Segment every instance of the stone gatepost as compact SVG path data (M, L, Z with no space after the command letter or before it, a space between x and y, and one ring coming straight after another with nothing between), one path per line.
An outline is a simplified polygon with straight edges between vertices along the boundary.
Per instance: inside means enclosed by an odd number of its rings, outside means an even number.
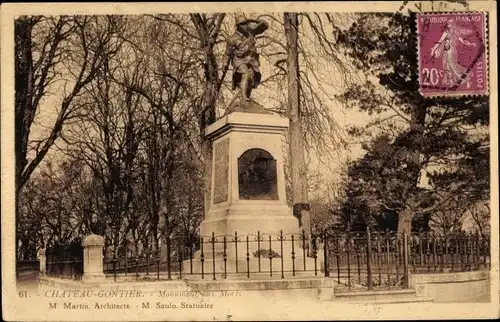
M39 275L41 276L45 276L46 274L46 250L45 248L41 248L39 252Z
M85 282L89 282L105 280L105 276L103 272L103 254L104 238L101 236L95 234L91 234L84 239L82 245L84 249L83 262L84 272L82 280Z

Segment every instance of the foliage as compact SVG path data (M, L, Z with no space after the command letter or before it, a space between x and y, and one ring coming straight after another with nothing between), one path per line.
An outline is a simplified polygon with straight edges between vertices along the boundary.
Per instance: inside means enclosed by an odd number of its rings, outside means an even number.
M412 213L415 219L443 208L455 199L454 207L455 211L489 197L489 138L488 134L489 114L488 97L453 97L425 98L418 93L417 47L415 33L415 15L372 13L359 15L355 22L338 39L355 66L367 75L365 84L352 86L339 97L348 107L373 116L373 120L365 126L351 128L350 133L366 143L363 147L367 152L363 158L351 164L349 170L348 197L343 209L347 216L369 225L378 225L382 217L393 216L401 217L403 211Z
M202 173L198 142L198 116L192 107L196 98L192 93L199 85L198 52L185 44L187 35L179 32L176 25L161 23L150 17L104 16L100 18L89 17L97 33L111 23L117 33L108 35L115 52L103 54L91 79L82 86L70 106L73 114L65 120L57 136L61 141L57 162L43 162L21 195L19 206L21 217L18 234L21 238L21 253L28 249L43 247L50 239L66 240L76 235L83 236L92 231L105 235L106 246L112 245L116 252L129 239L137 247L140 243L143 247L158 246L159 234L174 233L195 234L203 211L203 204L198 196L203 195ZM168 218L166 227L158 227L159 217ZM52 37L53 30L41 30L40 36ZM166 54L167 41L178 43ZM144 39L165 35L152 44ZM92 33L93 28L85 26L85 32ZM77 66L86 62L81 60L73 63ZM81 17L67 17L71 22ZM36 230L41 236L33 239ZM49 111L40 111L46 116Z
M188 15L167 14L127 16L23 16L16 19L16 167L17 233L24 257L56 239L64 240L94 232L103 233L107 247L111 246L116 253L128 241L137 249L151 247L158 251L160 237L167 235L184 235L194 239L204 211L208 211L211 169L211 145L204 135L206 126L215 121L218 109L224 109L231 96L226 75L229 67L224 51L226 37L235 30L233 15L195 13ZM339 53L326 35L341 17L336 15L300 13L299 43L301 94L306 150L330 151L321 134L327 130L336 143L340 138L340 131L329 110L332 97L327 95L326 86L338 83L314 71L320 60L335 63L344 76L349 75L339 59ZM286 72L282 65L286 49L282 14L264 15L275 27L258 42L262 45L262 59L268 66L262 85L280 92L271 104L274 110L285 115L286 96L283 91Z
M136 251L147 248L158 251L160 237L184 235L194 241L201 220L208 209L211 171L211 145L204 135L206 126L215 121L218 109L224 109L231 96L225 76L229 66L224 53L226 37L235 30L231 15L217 13L184 15L20 17L16 22L16 192L19 214L17 231L20 257L30 257L45 244L83 236L92 231L104 234L106 244L116 252L130 242ZM348 188L326 185L330 195L312 198L313 226L316 231L344 227L364 229L365 224L394 229L395 218L408 209L417 214L414 225L433 212L458 207L469 210L489 196L488 98L453 98L425 99L418 94L413 16L376 13L356 16L355 23L341 15L331 14L299 13L297 46L299 93L298 102L304 151L317 153L319 160L344 147L343 132L333 118L334 98L329 91L349 86L339 99L348 107L376 117L365 127L351 128L351 134L365 142L366 155L360 160L346 164L347 177L339 181ZM270 31L258 39L263 64L268 64L262 84L270 93L272 110L288 117L286 87L287 69L283 67L288 53L283 16L274 14L264 16L271 24ZM306 172L310 190L326 178L316 179L311 171ZM354 66L367 76L365 84L356 83ZM47 122L42 119L48 115L56 118ZM49 151L56 154L51 164ZM479 213L476 221L485 223ZM347 29L339 29L340 24L348 25Z
M491 233L491 228L490 224L491 216L491 210L489 204L489 199L488 201L482 202L469 207L466 215L469 215L472 219L474 223L474 228L483 236Z

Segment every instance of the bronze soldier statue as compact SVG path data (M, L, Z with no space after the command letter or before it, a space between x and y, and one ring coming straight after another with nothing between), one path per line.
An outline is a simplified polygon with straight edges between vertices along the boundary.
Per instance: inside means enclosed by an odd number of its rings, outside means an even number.
M236 32L229 39L227 43L226 53L231 61L233 68L232 90L236 90L237 86L240 90L241 98L246 101L250 101L251 91L259 85L261 78L259 56L256 50L256 36L266 31L269 28L268 23L260 19L249 19L243 14L238 14L236 18Z

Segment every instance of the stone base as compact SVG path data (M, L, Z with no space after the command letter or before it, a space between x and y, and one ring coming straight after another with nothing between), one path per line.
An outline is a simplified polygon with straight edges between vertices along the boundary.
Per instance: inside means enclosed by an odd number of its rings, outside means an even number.
M215 236L235 236L235 232L241 237L249 236L256 237L259 231L261 236L265 235L268 236L272 234L273 238L279 236L281 230L285 235L293 233L297 235L301 234L297 228L297 219L293 217L283 216L262 216L258 218L250 216L232 216L230 217L208 220L205 221L201 224L200 231L202 237L211 237L213 232Z
M101 273L85 273L82 278L82 281L85 282L92 282L90 283L97 282L102 282L106 280L106 278L105 274Z
M292 210L284 204L271 202L267 203L264 201L259 204L250 203L248 204L234 204L229 207L214 208L210 210L206 219L201 223L200 230L201 235L205 237L210 237L213 232L215 236L234 236L236 231L239 236L251 235L256 237L258 232L268 235L279 236L281 230L285 234L300 234L298 219L292 215Z
M256 102L256 101L252 99L246 100L241 98L240 91L238 94L233 98L225 112L223 116L225 116L234 112L252 113L257 114L265 114L272 115L272 113L260 104Z

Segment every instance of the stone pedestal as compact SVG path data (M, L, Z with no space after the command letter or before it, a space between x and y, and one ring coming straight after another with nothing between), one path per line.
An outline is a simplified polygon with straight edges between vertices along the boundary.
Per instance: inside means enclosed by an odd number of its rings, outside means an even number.
M240 236L262 234L270 234L277 236L281 230L285 234L300 233L297 218L293 216L292 209L286 204L282 135L288 127L289 120L276 115L256 113L233 112L225 116L206 129L206 136L212 140L213 150L212 187L210 208L201 226L201 236L210 237L213 233L217 236L234 236L236 231ZM244 153L253 149L267 152L275 161L275 186L272 196L265 196L259 199L244 199L240 194L239 178L240 176L238 164Z
M40 262L39 271L39 275L41 276L45 276L46 274L46 250L45 248L41 248L39 252L39 264Z
M84 239L82 243L84 250L84 254L83 258L84 262L84 272L82 280L85 282L103 281L105 280L105 276L103 272L103 253L104 239L102 236L91 234Z
M302 251L299 222L286 202L283 148L283 135L289 124L289 120L265 111L255 110L250 113L236 107L232 112L224 116L206 129L206 136L211 140L213 148L211 194L210 208L200 227L200 234L204 241L203 259L208 273L213 270L214 261L217 272L221 272L225 263L228 272L245 272L247 268L247 251L249 255L249 268L252 273L260 269L255 251L271 249L283 257L284 270L293 270L292 250L295 254L296 269L303 267L304 257ZM281 271L281 260L277 257L270 262L268 258L262 258L260 265L261 271L269 271L272 264L272 271ZM201 265L201 249L193 255L197 273ZM305 258L306 264L309 270L314 266L314 258ZM190 271L192 264L188 260L184 264L185 271ZM224 252L224 236L227 244ZM281 232L284 238L282 243L280 237ZM270 246L269 237L273 240ZM270 180L260 180L265 177ZM292 234L294 239L292 249Z

